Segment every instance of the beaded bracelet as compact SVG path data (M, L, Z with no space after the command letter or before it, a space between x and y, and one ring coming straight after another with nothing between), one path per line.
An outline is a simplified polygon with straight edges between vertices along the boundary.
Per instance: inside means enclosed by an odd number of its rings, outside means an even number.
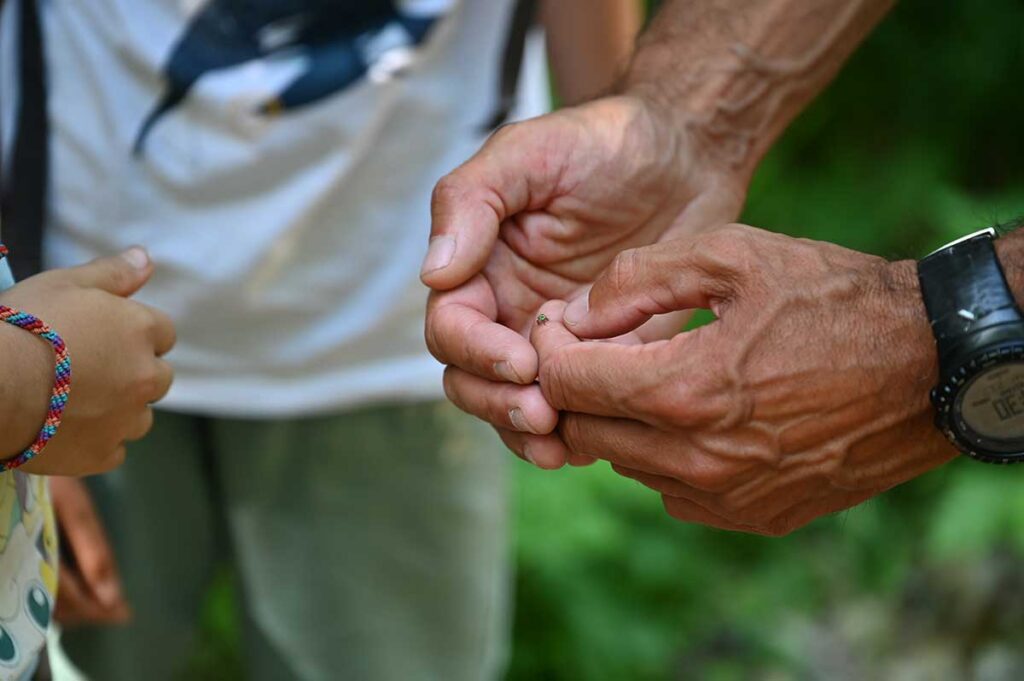
M0 321L17 326L42 338L51 344L55 353L55 379L46 419L34 442L20 454L0 462L0 470L10 470L21 466L36 456L56 433L61 421L62 415L67 403L71 387L71 366L70 357L63 339L43 322L30 314L0 304ZM0 259L5 258L8 252L6 247L0 244Z

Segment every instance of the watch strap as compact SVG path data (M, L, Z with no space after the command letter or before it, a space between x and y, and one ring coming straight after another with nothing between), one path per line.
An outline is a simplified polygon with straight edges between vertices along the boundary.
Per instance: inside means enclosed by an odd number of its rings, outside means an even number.
M975 333L999 324L1018 322L1024 319L1008 286L1005 275L994 248L994 230L988 229L965 237L927 256L918 263L918 275L925 306L938 347L940 366L945 367L946 362L962 343Z

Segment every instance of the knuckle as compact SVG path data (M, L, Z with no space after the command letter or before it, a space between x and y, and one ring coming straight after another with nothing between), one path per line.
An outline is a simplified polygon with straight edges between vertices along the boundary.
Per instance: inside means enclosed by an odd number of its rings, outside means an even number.
M124 290L130 287L134 281L134 276L126 267L122 267L113 263L105 263L103 270L103 279L115 290Z
M758 532L766 536L777 537L783 537L791 534L805 524L797 516L793 511L788 511L780 514L775 517L761 523L758 528Z
M577 454L588 454L586 443L587 440L583 420L579 416L569 413L561 415L559 420L558 427L559 434L563 442L570 451Z
M150 309L140 305L137 316L139 328L144 334L145 338L150 339L155 338L161 329L159 317Z
M753 244L753 231L748 227L737 224L728 224L706 233L701 245L700 251L705 262L709 269L720 274L741 274L748 271L755 265L756 250Z
M719 502L723 509L732 512L738 511L740 505L737 499L725 493L731 486L733 478L733 473L728 466L707 459L697 458L678 472L679 476L691 486L702 491L720 495Z
M454 341L459 338L468 338L465 331L459 328L465 324L461 322L454 306L440 306L428 311L425 321L425 338L428 349L437 360L443 363L450 363L458 346Z
M847 465L847 456L845 451L840 451L825 458L822 466L824 479L830 487L846 492L856 492L870 487L867 479L869 472L862 467L858 466Z
M424 339L428 350L433 357L441 362L445 362L437 335L437 327L434 313L428 313L425 319L424 330Z
M166 388L166 380L164 375L155 364L151 365L139 371L134 382L134 394L138 403L147 404L163 396Z
M690 508L686 504L675 498L662 493L661 497L663 506L667 514L676 520L683 522L695 522L695 518Z
M517 136L523 123L515 122L509 122L501 125L494 130L489 139L488 144L497 144L499 145L508 143L511 139Z
M674 497L672 497L666 494L661 494L661 500L665 511L672 517L678 520L683 520L679 516L679 507Z
M629 290L634 282L641 273L643 257L639 249L632 248L619 252L613 259L608 268L608 282L613 291L620 292Z
M495 346L482 340L488 337L486 333L487 328L490 324L489 320L482 320L478 319L458 324L458 338L462 339L462 351L467 368L474 368L474 371L481 371L493 364L497 350Z
M157 338L167 339L168 345L172 347L177 343L177 331L174 323L169 316L153 308L148 308L152 319L152 329Z
M127 457L127 448L123 445L118 445L111 453L104 462L104 470L111 470L120 467L125 461Z
M757 528L757 533L769 537L779 538L787 536L793 532L796 528L785 522L773 520Z
M645 419L662 430L667 430L699 428L705 424L707 406L701 399L699 391L689 383L681 381L672 381L667 384L652 386L639 386L635 392L623 399L625 403L632 406L634 410L644 414Z
M662 429L670 429L695 425L691 405L695 403L689 392L683 387L677 385L653 391L638 391L628 402L634 403L638 411L643 412L652 424Z
M465 194L466 190L458 169L442 177L435 185L432 193L431 204L434 208L444 207L457 202Z
M717 514L734 522L746 522L747 518L749 505L735 494L727 492L715 492L707 489L710 485L705 483L705 487L700 487L697 482L691 482L690 486L702 494L704 503Z
M177 345L178 339L177 329L175 325L168 321L167 324L168 327L166 331L167 337L167 350L173 349Z
M544 362L539 366L538 379L544 397L553 408L558 409L565 408L568 404L569 385L574 385L576 390L580 389L573 377L575 373L574 364L570 359L566 349L571 346L564 346L554 350Z
M133 433L131 439L140 439L150 432L153 426L154 421L154 417L151 409L147 409L140 419L136 432Z
M446 397L455 405L461 407L455 372L458 371L453 367L449 366L445 368L443 375L443 386Z
M524 439L520 434L504 429L496 429L500 438L506 447L512 452L523 459L524 443Z

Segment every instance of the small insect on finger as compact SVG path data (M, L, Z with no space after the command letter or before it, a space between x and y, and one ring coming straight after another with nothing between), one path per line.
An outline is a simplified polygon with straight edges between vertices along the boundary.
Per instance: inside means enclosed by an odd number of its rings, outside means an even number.
M547 315L543 313L538 315L536 322L540 326L544 325L549 321L550 321Z

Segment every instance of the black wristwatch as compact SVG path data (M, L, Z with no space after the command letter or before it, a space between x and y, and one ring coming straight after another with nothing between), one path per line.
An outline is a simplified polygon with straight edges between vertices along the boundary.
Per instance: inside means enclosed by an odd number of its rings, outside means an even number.
M937 344L939 363L939 382L930 395L936 410L936 424L957 448L973 458L992 463L1011 463L1024 461L1024 317L1013 296L994 248L995 230L990 228L964 237L930 254L918 263L918 275L926 309Z

